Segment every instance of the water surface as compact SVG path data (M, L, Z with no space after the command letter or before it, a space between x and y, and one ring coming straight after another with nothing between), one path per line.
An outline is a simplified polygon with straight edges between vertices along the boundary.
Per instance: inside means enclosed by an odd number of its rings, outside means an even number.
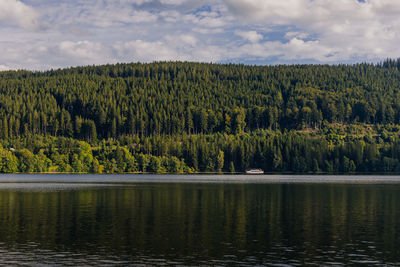
M164 176L142 175L0 175L0 264L7 265L27 264L32 265L128 265L147 264L158 265L171 264L194 265L309 265L344 264L365 265L400 264L399 236L400 232L400 178L395 176L338 176Z

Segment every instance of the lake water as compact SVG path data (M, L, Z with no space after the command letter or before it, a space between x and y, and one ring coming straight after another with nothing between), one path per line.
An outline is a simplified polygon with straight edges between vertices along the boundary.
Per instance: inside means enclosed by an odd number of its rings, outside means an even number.
M308 265L400 265L400 177L394 176L207 176L107 175L1 175L0 180L0 265L92 265L96 266L133 265L269 265L273 266Z

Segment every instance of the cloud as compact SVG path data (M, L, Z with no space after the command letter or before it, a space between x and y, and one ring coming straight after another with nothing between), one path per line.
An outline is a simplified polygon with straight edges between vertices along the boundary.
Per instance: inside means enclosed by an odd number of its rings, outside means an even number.
M45 69L81 65L136 61L149 62L157 60L177 60L219 62L233 62L262 64L300 62L338 63L343 62L376 61L400 56L400 1L384 0L338 0L334 1L322 0L201 0L73 0L0 0L0 51L1 70L6 67L36 69Z
M133 40L135 41L124 42L120 42L116 43L113 47L119 58L123 57L131 60L132 61L148 62L150 61L171 60L175 58L177 60L179 59L179 55L175 53L175 51L166 46L162 41L150 42L145 41L141 40Z
M255 43L263 39L263 35L260 34L255 31L242 31L239 30L235 31L235 34L251 42Z
M104 52L104 48L101 44L95 43L88 41L79 41L77 42L67 41L66 41L59 43L58 48L61 54L70 57L80 58L84 59L95 60L100 54Z
M155 1L107 0L95 0L89 4L86 0L68 1L61 1L56 4L47 4L50 0L38 0L38 4L47 21L52 27L44 31L36 32L35 31L0 28L0 35L5 36L4 40L0 41L0 50L4 51L0 56L0 62L13 67L39 70L80 65L86 65L136 61L149 62L160 60L209 61L216 62L222 59L223 50L219 46L210 36L218 32L221 37L222 25L226 25L220 15L215 12L215 7L199 12L195 9L190 12L179 8L162 8L158 12L147 6ZM206 32L200 33L192 29L197 28L205 30L210 29L215 33ZM171 6L178 3L167 2L166 6ZM191 1L186 1L183 5L189 5Z
M24 28L31 29L35 29L39 27L39 21L38 23L39 14L36 10L20 1L16 0L0 0L0 22L8 24L14 24Z
M161 3L166 4L173 5L177 5L182 4L186 2L186 0L160 0Z
M109 2L114 4L118 2L122 4L132 4L141 5L151 3L158 3L169 5L180 5L188 1L189 0L106 0Z
M400 50L396 44L400 41L400 19L398 15L400 11L400 2L387 0L370 0L363 2L355 0L339 0L335 1L319 0L289 0L285 1L265 0L224 0L231 12L247 23L261 25L268 28L272 25L285 27L290 30L284 35L288 41L280 41L281 45L287 49L279 56L283 59L293 59L294 46L304 52L308 51L307 47L312 46L316 48L314 55L307 55L311 58L322 62L345 61L355 58L362 60L370 60L388 57L396 57L400 54ZM296 58L300 59L305 57L300 54ZM300 31L294 32L289 29L299 29Z
M122 61L138 61L142 62L163 61L193 61L216 62L222 58L223 51L218 47L201 43L193 36L185 34L168 36L161 40L152 42L141 40L137 40L125 42L119 42L112 46L115 57L119 58Z
M139 1L125 0L117 1L113 1L100 1L94 2L86 1L82 1L78 6L72 2L73 3L65 3L52 9L51 12L54 17L54 22L59 25L78 25L84 28L93 27L108 28L119 27L131 24L147 23L156 21L157 15L146 10L139 10L128 4L139 3L144 3L147 1ZM65 12L65 10L70 10L70 12Z
M282 24L291 24L295 22L299 23L302 25L316 25L321 23L325 24L334 21L338 22L351 17L356 19L362 17L366 18L369 14L369 7L366 6L370 4L361 3L356 0L338 0L334 1L320 0L288 0L284 1L266 0L224 0L231 11L240 16L255 21L261 21L265 23Z
M0 71L4 71L11 70L13 69L5 65L1 65L0 63Z
M141 5L147 3L152 2L152 0L120 0L119 2L123 4L132 4ZM116 0L112 1L115 2L115 1Z

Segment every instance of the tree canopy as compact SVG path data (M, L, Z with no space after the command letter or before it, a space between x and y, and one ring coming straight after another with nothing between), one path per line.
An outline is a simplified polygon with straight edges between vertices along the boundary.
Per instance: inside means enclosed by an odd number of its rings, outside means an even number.
M256 66L178 62L138 63L80 67L42 72L18 71L0 72L0 138L3 145L1 172L63 171L90 172L130 172L141 171L164 172L203 171L240 171L252 167L261 167L268 171L313 172L344 172L365 171L398 172L400 156L397 150L397 126L400 122L400 60L387 60L378 64L332 65L296 65ZM41 140L41 145L30 144L27 140ZM16 151L8 150L15 147Z

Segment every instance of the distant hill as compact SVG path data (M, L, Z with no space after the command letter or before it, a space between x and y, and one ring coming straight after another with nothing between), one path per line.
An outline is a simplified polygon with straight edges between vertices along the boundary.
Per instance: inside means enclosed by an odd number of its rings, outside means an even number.
M182 62L162 62L147 64L123 64L80 67L42 72L16 71L0 72L0 139L27 134L46 134L90 140L127 135L136 135L143 136L206 133L204 134L249 132L259 129L289 129L318 128L324 123L337 123L351 124L355 122L374 124L400 123L400 60L387 60L379 64L331 65L290 65L268 66L225 65Z

